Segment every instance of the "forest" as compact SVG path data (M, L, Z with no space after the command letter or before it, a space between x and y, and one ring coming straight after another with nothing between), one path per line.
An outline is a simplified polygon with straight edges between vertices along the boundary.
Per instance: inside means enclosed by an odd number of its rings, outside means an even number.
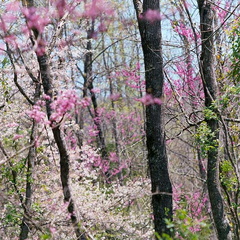
M239 0L26 0L0 0L0 240L218 240L240 240L240 5Z

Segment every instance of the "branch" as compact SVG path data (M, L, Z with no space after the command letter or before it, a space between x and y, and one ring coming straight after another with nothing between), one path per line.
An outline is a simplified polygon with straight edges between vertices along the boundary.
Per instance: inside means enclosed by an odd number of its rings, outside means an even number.
M69 12L66 12L63 17L62 17L58 23L55 33L52 38L51 44L50 42L47 52L48 57L52 51L52 50L55 45L57 37L59 36L62 30L64 25L65 25L66 20L67 16L68 18Z
M118 40L117 40L108 46L104 49L98 54L97 53L96 57L94 57L87 67L89 67L89 65L90 65L102 54L109 48L116 44L117 43L133 36L137 35L137 33L130 35Z
M35 142L23 148L11 156L8 156L7 152L6 151L3 146L2 142L0 140L0 148L2 152L6 158L7 159L2 161L1 160L0 165L4 164L12 159L26 150L32 147L33 145L34 147Z
M236 119L223 117L224 120L230 122L240 123L240 119Z
M18 78L15 66L12 55L11 56L11 51L9 47L8 43L6 43L7 51L7 53L9 57L12 67L14 71L14 82L20 92L31 105L34 105L34 103L27 95L23 89L18 82Z
M30 69L26 64L21 53L20 49L18 49L18 52L25 68L29 76L32 80L33 82L38 83L39 83L38 79L35 77Z

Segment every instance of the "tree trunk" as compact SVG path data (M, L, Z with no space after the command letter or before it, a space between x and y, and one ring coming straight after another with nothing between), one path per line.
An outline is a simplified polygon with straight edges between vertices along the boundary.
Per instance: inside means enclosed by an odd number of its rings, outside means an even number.
M71 194L69 180L69 163L70 159L66 144L61 129L59 125L52 128L54 139L57 145L60 157L60 174L63 192L65 202L68 202L68 211L70 215L72 224L74 228L77 240L86 240L85 233L81 231L78 225L79 223L75 211L75 207L73 199ZM44 93L50 97L50 99L46 101L46 107L48 119L50 119L52 112L51 105L53 93L54 88L53 87L52 78L50 73L50 69L49 60L47 54L43 53L42 55L37 55L38 65L39 63L40 72ZM35 40L41 38L41 36L37 29L32 29L34 36ZM27 0L27 6L30 7L34 6L33 0Z
M78 221L75 212L75 207L73 199L71 194L69 182L69 164L70 158L68 153L66 144L61 130L59 125L52 128L53 136L54 134L54 139L57 145L60 156L60 174L63 192L64 197L64 201L69 203L68 206L68 211L70 214L72 223L78 240L86 240L85 234L81 232L80 228L78 226ZM44 93L52 98L53 88L47 55L43 55L38 57L38 61L44 90ZM52 111L50 106L52 99L46 101L46 105L48 118L50 118Z
M205 119L209 129L210 129L212 134L214 135L209 137L209 142L211 142L211 146L207 154L208 161L207 172L207 184L210 202L214 221L218 237L219 240L228 240L232 239L230 227L225 214L223 198L221 192L219 174L219 158L218 154L219 142L219 123L217 117L214 117ZM201 65L200 68L204 90L205 96L205 107L210 108L216 115L218 114L216 109L213 105L217 98L218 94L218 88L215 73L214 37L213 24L214 17L214 13L211 7L211 3L205 0L198 0L198 4L200 16L200 20L202 47L202 52L200 61Z
M33 192L32 188L33 180L34 169L36 153L36 148L34 145L30 147L27 158L27 165L26 184L26 188L25 201L24 206L25 204L24 212L24 216L22 220L21 227L21 231L19 236L19 240L23 240L28 238L28 236L30 228L28 220L29 211L31 207L32 201L32 196ZM33 121L32 129L30 138L30 142L31 146L35 142L37 135L37 131L38 127L37 122ZM40 90L41 86L40 83L36 83L35 92L34 102L35 102L39 99L40 95Z
M146 132L148 155L148 162L150 173L152 189L152 202L155 232L160 236L164 233L170 234L170 232L166 225L165 219L172 220L172 187L168 170L168 161L166 152L166 148L164 126L164 110L163 105L155 104L146 105ZM163 99L163 83L164 83L161 38L161 22L158 20L151 22L144 20L144 13L150 9L160 11L159 0L144 0L142 7L140 1L134 0L134 6L137 14L139 29L141 37L142 46L144 57L145 70L146 88L146 94L151 94L153 98Z
M93 55L92 50L92 46L91 42L94 32L94 20L92 20L91 25L87 32L87 48L86 46L87 53L85 54L84 65L84 82L83 97L87 97L87 90L89 90L93 107L94 112L93 119L94 123L97 128L98 134L98 147L100 148L101 152L101 157L106 160L107 154L105 140L100 120L100 116L99 116L97 100L96 95L93 90L94 89L93 84L93 61L92 57Z

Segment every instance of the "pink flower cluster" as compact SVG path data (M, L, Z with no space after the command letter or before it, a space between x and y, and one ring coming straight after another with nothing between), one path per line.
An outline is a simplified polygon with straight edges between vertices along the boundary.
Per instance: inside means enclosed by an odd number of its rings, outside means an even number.
M80 100L76 92L77 91L71 90L64 90L66 91L62 91L58 96L56 100L51 103L51 107L53 111L52 116L51 114L50 120L56 122L60 121L66 114L72 111L74 111L77 106L86 107L90 104L90 100L87 98L82 99ZM68 116L69 117L70 117L69 113Z
M161 105L163 103L161 99L159 98L154 98L151 94L147 94L141 98L137 99L135 99L135 100L140 102L147 106L147 105L151 105L156 104Z
M32 110L30 110L26 111L26 113L29 117L33 119L38 123L43 122L46 116L45 112L42 111L40 106L38 105L34 105Z
M86 4L85 7L84 16L88 18L96 19L97 17L101 17L103 15L107 16L111 16L114 15L114 11L113 8L111 8L108 2L104 0L92 0L91 3Z
M5 33L7 32L12 23L14 23L17 19L16 13L19 11L20 7L20 6L19 2L18 2L14 1L16 2L11 2L6 4L6 7L5 12L1 12L0 23L0 30L1 30Z
M13 136L13 140L17 140L24 137L24 135L16 134Z
M36 11L41 9L39 8L37 9L33 7L29 8L23 8L22 12L24 15L27 21L27 25L29 29L34 29L38 30L39 33L42 33L46 25L49 24L50 20L48 16L47 10L46 9L42 9L42 13L36 13L39 11Z
M192 219L194 220L195 224L189 228L192 232L196 232L201 231L201 222L205 221L207 218L205 212L206 208L205 210L206 203L208 200L207 196L202 196L202 193L198 191L193 193L193 195L186 194L181 192L181 186L178 186L178 187L174 189L173 194L174 206L174 210L181 209L183 209L181 205L187 203L188 209L188 216Z
M63 116L68 112L75 109L75 107L78 103L79 100L77 94L76 96L76 92L72 90L67 90L63 92L62 92L58 95L57 99L51 103L51 107L53 111L52 116L51 114L50 120L53 121L57 122L62 119Z
M189 40L195 40L195 37L193 32L191 28L181 22L176 26L175 25L174 30L180 35L184 36ZM200 39L200 35L201 34L197 33L197 39Z
M108 159L102 159L99 155L99 157L94 159L94 163L93 166L99 168L103 175L105 175L107 172L108 174L108 178L110 178L116 175L122 171L122 169L126 168L126 166L124 163L120 164L119 161L119 160L115 152L110 152L109 155Z
M121 94L119 93L115 93L117 94L112 94L110 95L110 99L113 101L117 101L121 96Z
M64 0L59 0L55 2L57 11L59 18L62 18L63 17L65 12L67 9L66 1Z
M145 81L142 80L139 73L140 68L140 64L138 62L134 68L131 68L127 66L125 66L125 68L120 71L116 71L114 76L111 77L114 78L122 78L125 80L125 84L129 87L133 89L139 89L140 91L144 89L145 85Z
M145 14L140 15L140 19L145 20L151 23L153 23L162 19L162 17L159 11L158 10L154 10L150 9L148 10L144 13Z
M223 23L228 13L230 8L230 3L231 5L230 1L224 1L222 2L226 5L221 7L222 3L221 5L221 0L218 1L217 1L215 6L213 7L217 14L221 23Z

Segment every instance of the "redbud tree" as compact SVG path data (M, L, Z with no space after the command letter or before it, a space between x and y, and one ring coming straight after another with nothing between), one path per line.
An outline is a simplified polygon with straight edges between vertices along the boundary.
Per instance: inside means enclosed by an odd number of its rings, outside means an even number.
M160 2L156 1L142 1L86 0L14 1L0 2L0 130L0 164L1 212L0 230L2 239L209 239L213 237L220 239L239 239L239 112L238 56L239 36L238 6L236 1L197 2L185 1Z

